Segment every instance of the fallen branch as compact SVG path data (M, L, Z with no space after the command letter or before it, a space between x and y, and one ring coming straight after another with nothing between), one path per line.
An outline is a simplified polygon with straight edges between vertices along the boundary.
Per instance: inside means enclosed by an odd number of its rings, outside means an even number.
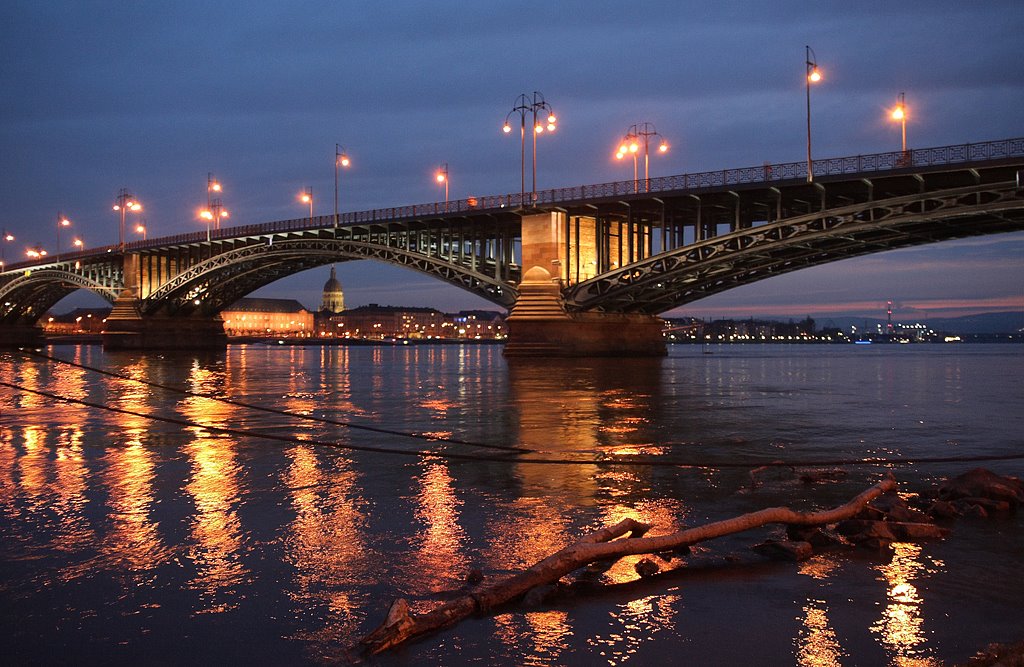
M537 586L556 582L563 576L592 562L613 560L630 555L659 553L683 548L697 543L774 523L807 526L831 524L854 517L873 499L896 488L895 480L891 476L864 491L843 505L819 512L801 513L785 507L768 508L725 520L656 537L642 537L653 527L630 518L586 536L521 572L483 586L419 615L412 615L404 598L394 601L383 624L358 642L363 653L377 654L411 639L449 626L475 613L484 612L515 599Z

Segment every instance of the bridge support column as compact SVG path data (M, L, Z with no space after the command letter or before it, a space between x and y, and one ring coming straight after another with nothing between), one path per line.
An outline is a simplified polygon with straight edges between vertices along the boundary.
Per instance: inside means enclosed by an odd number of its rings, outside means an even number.
M653 316L600 313L566 313L561 296L561 279L546 267L552 267L560 274L561 259L565 256L565 213L543 213L523 216L522 225L522 262L525 272L519 288L519 297L508 318L509 337L504 352L506 357L534 357L663 356L667 353L662 331L662 319Z
M102 333L103 348L107 350L139 350L162 349L194 350L199 349L222 349L226 347L227 341L222 319L218 316L210 318L198 317L177 317L157 316L143 317L137 308L138 282L139 274L136 255L125 255L125 288L115 302Z
M23 347L40 347L45 344L43 330L39 327L32 325L17 324L19 325L6 325L0 326L0 347L12 348Z

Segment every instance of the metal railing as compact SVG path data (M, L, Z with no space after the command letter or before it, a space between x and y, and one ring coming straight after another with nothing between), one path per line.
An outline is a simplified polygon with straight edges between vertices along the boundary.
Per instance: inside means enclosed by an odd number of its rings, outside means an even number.
M631 180L538 191L531 203L531 192L486 196L343 213L339 214L339 226L394 222L427 216L518 209L527 206L552 205L612 197L654 193L695 191L738 185L781 182L806 179L807 163L803 161L659 177L639 181ZM814 177L862 174L1024 157L1024 137L1002 140L816 160L812 163ZM328 228L334 225L334 215L327 215L270 222L211 230L208 237L212 240ZM209 232L202 231L125 243L125 250L136 251L205 241ZM111 245L92 249L60 254L60 262L92 258L105 253L120 252L120 245ZM7 270L56 262L50 260L9 264Z

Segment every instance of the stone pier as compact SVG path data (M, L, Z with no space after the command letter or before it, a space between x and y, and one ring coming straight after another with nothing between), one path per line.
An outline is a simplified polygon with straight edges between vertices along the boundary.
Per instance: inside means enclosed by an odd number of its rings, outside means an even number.
M507 320L509 336L504 353L506 357L571 357L624 356L637 357L666 356L667 350L663 335L663 321L659 318L646 315L591 312L583 313L566 313L561 296L563 277L562 262L566 246L564 212L545 212L524 215L522 222L522 264L525 272L519 287L519 297Z
M218 316L210 317L192 317L142 316L138 308L138 281L137 256L128 254L125 258L125 278L127 283L134 277L117 298L107 319L105 329L101 334L104 350L181 350L224 349L227 345L227 338L222 319Z

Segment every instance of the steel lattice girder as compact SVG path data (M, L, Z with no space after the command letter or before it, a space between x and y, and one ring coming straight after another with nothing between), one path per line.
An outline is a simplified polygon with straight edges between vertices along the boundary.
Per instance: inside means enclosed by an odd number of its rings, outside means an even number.
M791 271L864 254L963 237L1024 229L1024 193L1010 183L951 189L847 206L784 220L751 229L746 229L663 253L583 282L565 292L566 308L573 311L634 312L657 314L722 291Z
M197 309L206 314L216 313L257 288L296 272L337 261L372 259L415 269L467 290L504 307L509 307L515 302L517 276L511 276L516 282L504 282L477 271L404 249L342 239L302 236L269 243L263 240L213 256L188 268L143 299L142 310L144 314L164 313L186 315Z
M116 288L98 282L80 274L56 268L43 268L20 274L0 285L0 321L6 323L33 324L53 306L66 296L79 289L87 289L98 294L112 304L117 296Z

